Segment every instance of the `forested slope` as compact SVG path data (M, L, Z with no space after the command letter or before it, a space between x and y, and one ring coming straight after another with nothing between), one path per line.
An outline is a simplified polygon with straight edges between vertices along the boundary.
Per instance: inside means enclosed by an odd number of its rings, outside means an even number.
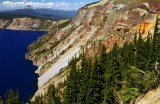
M159 65L160 59L160 34L158 26L159 21L157 17L156 27L155 25L154 35L148 35L146 39L142 39L141 34L138 37L136 33L134 39L133 43L124 44L123 47L119 47L116 43L111 51L107 53L106 51L106 47L100 43L96 45L101 47L99 52L93 56L88 57L85 52L81 54L78 58L74 58L70 61L69 66L70 73L68 76L66 81L62 85L57 86L56 91L58 92L53 92L52 90L48 90L48 92L45 96L41 97L36 97L35 102L38 102L38 104L43 103L45 98L50 98L44 103L50 104L50 102L57 104L123 104L134 103L138 97L155 88L160 85L160 69ZM55 89L53 86L51 88ZM56 99L61 99L60 101ZM154 99L157 100L159 99Z

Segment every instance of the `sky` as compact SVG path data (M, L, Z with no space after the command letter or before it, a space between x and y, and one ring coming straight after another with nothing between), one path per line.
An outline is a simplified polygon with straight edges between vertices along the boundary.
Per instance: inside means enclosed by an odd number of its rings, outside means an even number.
M67 10L76 10L85 5L93 2L100 1L98 0L0 0L0 11L7 10L11 10L16 9L25 8L29 5L31 5L32 8L50 8L54 9Z

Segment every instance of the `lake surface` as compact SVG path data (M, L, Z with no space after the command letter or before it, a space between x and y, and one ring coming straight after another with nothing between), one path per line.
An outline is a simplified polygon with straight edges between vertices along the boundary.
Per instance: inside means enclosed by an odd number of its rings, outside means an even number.
M20 100L26 101L28 98L28 97L33 95L37 88L37 78L39 76L34 73L37 68L38 67L33 66L31 61L26 60L25 58L25 54L27 51L27 46L32 42L38 38L40 36L46 32L42 31L22 31L12 30L0 29L0 96L3 98L5 98L5 93L6 93L8 89L13 89L14 91L18 90L20 96Z

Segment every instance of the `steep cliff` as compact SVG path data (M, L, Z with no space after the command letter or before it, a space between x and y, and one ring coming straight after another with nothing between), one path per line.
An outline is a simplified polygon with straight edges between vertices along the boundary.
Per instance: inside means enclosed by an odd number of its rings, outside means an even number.
M52 83L56 84L65 80L67 73L65 70L63 76L58 81L54 79L56 74L62 69L67 67L68 63L75 55L78 56L84 49L89 55L93 55L95 52L94 48L94 44L99 41L107 47L108 52L113 46L116 42L119 46L123 46L124 43L129 43L133 41L135 34L140 33L144 39L150 33L152 34L154 31L155 22L157 17L157 13L159 13L159 7L152 6L153 4L149 2L139 2L139 4L135 5L128 3L129 4L123 3L115 3L110 0L104 0L82 7L78 12L76 17L71 20L66 21L57 25L57 27L52 27L48 33L44 35L36 41L34 42L28 47L29 51L26 55L26 58L33 61L33 64L39 67L36 72L39 74L38 83L39 88L35 96L45 93L47 88L50 85L47 83Z
M34 18L30 18L24 17L26 18L19 18L7 19L9 20L5 19L0 19L0 28L12 29L17 30L47 30L57 21L43 19L37 18L38 19Z

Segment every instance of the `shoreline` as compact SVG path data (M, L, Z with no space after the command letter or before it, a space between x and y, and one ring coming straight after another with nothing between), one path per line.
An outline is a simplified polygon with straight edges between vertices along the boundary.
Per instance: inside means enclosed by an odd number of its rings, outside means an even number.
M0 28L0 30L5 30L18 31L33 31L37 32L35 31L39 32L37 31L44 32L49 32L46 30L26 30L14 29L10 29L4 28Z
M2 42L1 40L1 42L2 46L6 47L6 43L8 44L12 44L10 49L8 47L6 51L5 49L1 52L5 54L1 56L2 60L5 56L6 59L5 55L15 56L18 57L14 60L10 59L10 57L8 57L8 59L5 63L1 64L1 69L3 72L2 76L4 75L4 79L2 77L1 81L2 79L3 85L1 87L0 93L3 98L5 98L5 94L8 89L13 89L14 91L18 90L20 95L21 95L20 100L21 101L27 101L28 97L30 96L34 96L34 95L38 88L38 78L39 76L35 71L38 67L34 65L33 64L31 60L25 59L25 55L28 50L27 49L28 45L40 36L44 34L45 32L32 31L24 30L16 30L10 29L0 28L1 32L0 34ZM6 75L5 74L9 71L12 73L9 77L5 78ZM19 83L23 82L24 83L26 83L21 85L18 84L15 84L14 81ZM6 79L10 80L5 82L3 82L3 81L5 79L6 81ZM8 67L8 63L14 66L15 67L13 67L9 65ZM16 77L13 79L11 78L13 78L15 73ZM10 70L11 68L16 69L14 70ZM25 84L30 85L30 86L25 87L27 86ZM9 81L10 81L14 83L9 84L11 83ZM5 84L8 84L7 87ZM17 64L14 63L19 63ZM4 72L3 70L4 68ZM27 81L26 79L27 77ZM12 51L14 52L11 52ZM9 54L10 53L12 54ZM11 61L8 61L9 60ZM23 64L24 63L26 64ZM21 70L22 69L24 70ZM13 74L13 77L12 76Z

